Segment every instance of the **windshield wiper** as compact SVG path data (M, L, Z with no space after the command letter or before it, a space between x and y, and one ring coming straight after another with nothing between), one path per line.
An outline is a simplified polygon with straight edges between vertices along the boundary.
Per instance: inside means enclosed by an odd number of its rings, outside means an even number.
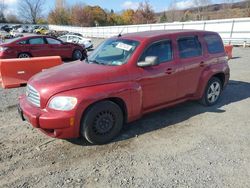
M88 60L88 61L96 64L107 65L104 63L102 63L95 60Z

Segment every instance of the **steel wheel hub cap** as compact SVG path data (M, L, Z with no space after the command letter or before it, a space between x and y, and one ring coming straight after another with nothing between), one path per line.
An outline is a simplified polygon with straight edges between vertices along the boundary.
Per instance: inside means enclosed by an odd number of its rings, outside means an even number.
M115 122L114 118L111 112L101 112L100 115L99 113L95 119L93 128L95 133L99 135L103 135L109 133L113 127L114 126L114 122Z
M18 57L23 58L27 58L30 57L26 54L22 54Z

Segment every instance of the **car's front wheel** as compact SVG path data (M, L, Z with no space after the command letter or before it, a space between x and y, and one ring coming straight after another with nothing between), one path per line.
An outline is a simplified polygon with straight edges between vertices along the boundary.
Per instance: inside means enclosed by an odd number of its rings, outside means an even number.
M83 54L81 50L76 49L76 51L75 49L72 55L72 59L75 60L81 60L83 58Z
M208 82L206 89L200 102L206 106L211 106L217 103L221 95L222 91L222 84L221 80L216 77L212 77Z
M121 130L123 125L123 114L121 108L115 103L111 101L103 101L98 103L97 103L90 107L85 114L82 120L81 125L81 135L85 137L87 141L93 144L103 144L107 143L117 136Z

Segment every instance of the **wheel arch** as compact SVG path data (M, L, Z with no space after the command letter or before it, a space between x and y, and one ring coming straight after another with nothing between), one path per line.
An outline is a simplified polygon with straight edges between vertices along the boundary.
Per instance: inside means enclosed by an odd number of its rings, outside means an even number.
M217 73L211 76L209 80L213 77L214 77L218 78L221 82L222 86L223 86L224 86L225 80L225 73L221 72ZM222 87L222 88L223 88L224 87Z
M123 113L123 117L124 123L126 123L128 118L128 111L127 106L125 102L122 98L118 97L109 97L107 98L101 99L96 101L92 103L87 106L86 110L83 111L81 121L82 121L85 116L90 109L91 107L100 102L106 101L110 101L114 103L119 106Z
M31 56L29 57L33 57L31 53L29 52L23 51L25 52L19 52L17 56L18 58L20 54L25 53L29 55Z
M223 87L224 86L226 77L224 72L212 72L208 71L204 73L200 81L199 86L197 91L198 91L194 98L196 99L200 99L203 95L207 85L209 81L212 77L216 77L216 78L220 79L220 80L222 83L222 89Z
M86 57L85 57L84 50L81 49L76 47L76 48L73 48L73 50L72 50L72 55L71 55L72 57L71 58L74 59L74 54L76 51L80 51L82 53L82 57L81 60L84 60ZM85 58L83 59L83 58Z

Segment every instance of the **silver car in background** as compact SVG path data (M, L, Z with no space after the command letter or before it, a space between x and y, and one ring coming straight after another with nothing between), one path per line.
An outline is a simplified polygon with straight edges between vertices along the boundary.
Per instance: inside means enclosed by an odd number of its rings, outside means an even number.
M77 35L76 35L66 34L68 35L64 35L57 38L61 40L64 42L76 43L82 45L84 45L87 50L89 50L93 48L93 44L91 40L92 39L82 37Z

